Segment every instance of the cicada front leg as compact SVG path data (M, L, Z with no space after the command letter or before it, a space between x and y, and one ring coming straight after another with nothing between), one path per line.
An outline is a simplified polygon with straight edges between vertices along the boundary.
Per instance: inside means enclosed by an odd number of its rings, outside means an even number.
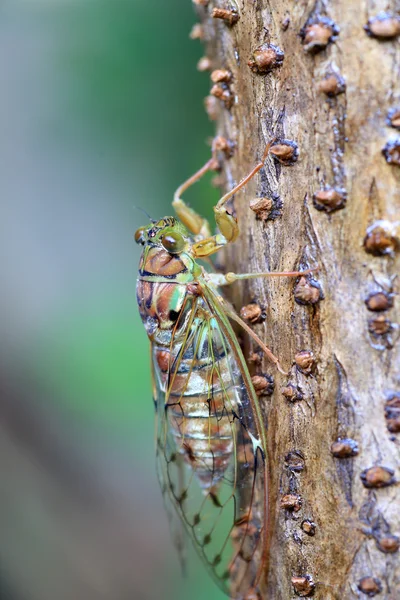
M216 252L226 245L235 241L239 234L239 227L237 221L234 216L230 214L225 206L229 199L241 189L261 170L268 155L269 151L275 140L271 140L266 147L262 159L242 181L220 199L214 209L216 223L220 233L206 238L194 244L192 248L192 252L195 257L200 258L206 257Z
M172 204L173 207L179 219L191 233L203 239L210 236L210 229L208 221L191 208L182 200L181 195L192 185L196 182L206 173L211 170L215 169L218 164L215 158L213 157L207 161L203 167L187 180L176 190Z

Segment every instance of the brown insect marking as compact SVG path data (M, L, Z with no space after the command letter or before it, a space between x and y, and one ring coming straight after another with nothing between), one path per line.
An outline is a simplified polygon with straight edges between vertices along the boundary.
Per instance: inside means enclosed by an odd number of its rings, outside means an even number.
M200 285L196 282L192 282L188 284L186 289L187 289L188 294L192 295L197 297L201 295L201 290Z
M339 29L335 23L330 19L325 17L321 17L317 20L308 24L301 30L300 35L303 41L305 51L312 53L317 53L323 50L330 43L335 40L339 33Z
M213 9L211 14L212 18L220 19L224 20L227 24L227 25L232 26L237 23L238 19L239 21L239 16L237 12L233 10L224 9L220 8L213 8Z
M210 120L213 121L217 120L219 113L219 107L217 99L213 96L210 95L205 98L204 103L205 109Z
M227 109L230 109L232 106L234 101L234 97L227 84L223 83L214 84L210 90L210 94L216 98L222 101Z
M297 161L299 153L297 144L293 140L281 139L283 140L278 140L272 145L270 149L270 153L275 160L284 165L287 166L293 165Z
M236 520L234 523L234 526L237 527L242 528L251 522L252 516L250 511L249 513L245 514L237 519Z
M376 337L376 336L380 336L389 333L392 329L392 322L387 318L383 315L379 315L368 320L368 329L369 333Z
M240 311L240 315L244 320L254 324L262 320L263 314L263 310L257 303L251 303L242 307ZM264 317L265 319L265 314Z
M399 241L397 235L397 224L384 220L378 220L367 229L365 238L364 239L364 245L365 251L376 256L389 255L393 255L394 251L398 249L399 245Z
M291 402L301 401L303 399L303 395L299 388L295 386L291 383L289 383L289 384L281 389L281 393L285 396L285 398Z
M184 452L186 455L186 456L191 463L195 463L196 461L197 460L192 447L186 442L183 442L183 446Z
M313 202L314 206L317 210L324 211L330 213L345 207L347 198L347 195L345 190L338 188L325 187L325 189L321 189L314 193L313 198Z
M394 471L390 468L382 466L376 466L363 470L360 476L363 484L366 488L380 488L387 487L395 483L396 481L394 477Z
M296 594L301 597L309 597L314 593L315 589L315 584L313 580L312 576L307 574L303 576L295 576L291 578L291 581Z
M384 553L394 553L398 551L400 546L400 538L396 536L392 535L385 535L387 536L380 537L376 539L376 544L378 549Z
M290 471L295 472L302 472L305 468L305 460L303 454L299 451L294 450L288 453L285 457L285 462L286 466Z
M340 438L331 444L331 453L337 458L347 458L355 456L359 453L358 443L354 440L350 438L341 439Z
M279 47L268 43L264 43L258 47L253 51L253 59L248 61L248 65L253 72L259 74L266 74L279 67L282 65L284 58L284 53Z
M257 396L272 395L274 388L274 380L272 376L268 375L256 375L251 378L254 389Z
M209 2L209 0L192 0L193 3L198 6L208 6Z
M302 497L297 494L286 494L280 498L280 504L281 508L295 512L297 512L301 509L302 505Z
M214 505L219 508L222 508L222 505L215 490L211 490L209 493L209 495Z
M320 301L323 297L321 288L320 284L316 281L312 279L302 276L299 280L294 289L294 293L295 301L299 304L306 305L310 304L311 305L315 304Z
M391 393L387 399L385 405L385 417L387 424L388 431L392 433L400 433L400 393Z
M358 589L363 593L370 597L374 596L382 591L382 585L380 580L371 576L368 576L361 579L358 583Z
M315 356L313 352L309 350L302 350L295 355L295 359L296 367L302 372L307 375L311 373L315 363Z
M364 28L368 35L383 40L387 40L392 39L400 35L400 21L399 17L391 13L381 12L369 19Z
M203 26L199 23L195 23L197 24L194 24L189 35L190 39L195 40L197 39L202 40L204 39L204 31Z
M211 79L213 83L218 83L223 82L227 83L231 81L232 79L232 74L229 70L225 69L217 69L211 72Z
M199 59L199 60L197 64L197 70L201 72L209 71L212 67L212 63L209 57L205 56L204 56Z
M161 371L165 373L167 372L169 368L170 354L168 351L158 351L156 355L156 360L159 367Z
M252 211L256 214L256 218L265 221L267 220L271 212L273 205L272 199L264 197L259 198L255 198L250 201L249 206Z
M238 541L243 538L243 535L246 534L251 536L256 534L258 530L257 526L252 522L252 517L251 512L236 521L231 536L234 541Z
M224 153L226 158L232 157L234 150L234 142L222 136L216 136L213 140L212 147L215 151Z
M316 524L310 520L304 520L301 525L301 529L308 535L310 536L314 536L316 532Z
M324 78L319 82L318 87L319 91L325 94L329 97L333 97L345 92L346 86L345 81L342 76L337 73L330 72L326 74Z
M365 300L365 303L368 310L375 312L385 311L393 307L394 302L394 298L393 294L385 291L371 293Z
M386 123L390 126L396 129L400 129L400 107L394 107L389 110L387 117Z
M400 166L400 137L388 141L382 150L382 152L385 158L387 163L394 166Z

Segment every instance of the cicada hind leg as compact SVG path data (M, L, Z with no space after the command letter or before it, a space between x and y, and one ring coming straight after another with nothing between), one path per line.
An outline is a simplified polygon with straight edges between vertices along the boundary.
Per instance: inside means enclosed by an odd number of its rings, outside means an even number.
M172 205L178 217L189 231L202 240L211 237L210 227L208 221L185 203L181 196L184 192L201 178L205 174L210 171L219 169L219 162L216 156L218 153L214 142L212 148L212 156L201 168L182 184L178 188L175 192Z

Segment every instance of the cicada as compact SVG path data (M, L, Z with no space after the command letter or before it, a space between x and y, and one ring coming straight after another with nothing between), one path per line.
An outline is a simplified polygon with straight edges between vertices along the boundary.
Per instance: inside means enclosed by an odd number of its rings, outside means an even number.
M261 160L237 186L219 200L214 209L218 233L211 235L208 223L181 199L182 193L206 172L215 166L215 155L176 191L173 204L177 217L166 217L138 230L134 237L142 247L137 286L137 299L141 317L151 343L153 393L157 422L156 463L163 497L179 553L183 558L185 537L189 536L209 572L225 593L233 598L244 598L257 589L268 561L268 483L266 434L259 402L239 343L232 326L232 320L244 327L280 371L284 372L277 358L241 319L221 293L220 288L235 281L259 276L266 277L273 273L252 274L212 273L206 263L210 256L237 239L239 232L237 220L226 208L226 202L261 169L268 155L269 143ZM298 271L283 274L297 277Z

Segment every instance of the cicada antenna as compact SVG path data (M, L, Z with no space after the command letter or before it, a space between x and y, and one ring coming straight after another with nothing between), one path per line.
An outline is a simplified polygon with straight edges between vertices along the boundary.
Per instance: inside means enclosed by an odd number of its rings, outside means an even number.
M139 207L135 205L133 205L134 208L144 213L150 221L152 224L156 223L157 221L151 218L149 214L148 214L146 210L145 210L141 207Z

